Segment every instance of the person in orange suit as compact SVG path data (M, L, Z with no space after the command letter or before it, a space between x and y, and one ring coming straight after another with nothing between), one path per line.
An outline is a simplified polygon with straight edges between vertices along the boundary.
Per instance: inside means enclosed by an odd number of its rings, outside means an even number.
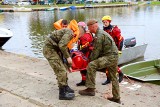
M121 53L123 45L124 38L121 34L121 30L119 29L117 25L112 25L111 22L112 20L110 16L106 15L107 16L102 17L103 26L103 30L110 34L110 35L113 39L119 51L119 53ZM122 72L118 66L119 81L120 83L123 79L123 75L124 76ZM106 84L110 83L110 79L108 77L106 81L102 83L102 85L106 85ZM107 77L107 72L106 75Z

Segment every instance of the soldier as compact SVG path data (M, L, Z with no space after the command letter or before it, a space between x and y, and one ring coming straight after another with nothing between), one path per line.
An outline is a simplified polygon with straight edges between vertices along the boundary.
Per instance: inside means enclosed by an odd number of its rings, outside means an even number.
M64 29L57 30L51 33L50 35L45 42L45 44L43 48L43 53L45 57L48 61L54 72L57 78L59 90L59 99L62 100L71 100L75 97L74 92L68 85L67 80L67 71L69 70L73 70L71 69L72 61L72 60L69 53L67 45L74 36L74 35L71 29L67 28L62 28ZM67 69L63 61L63 57L66 58L66 59L68 63L68 67ZM80 36L84 34L80 28L80 32L78 36Z
M95 96L95 85L96 71L101 71L104 69L106 72L106 68L108 69L109 73L109 78L111 79L112 83L112 91L113 97L108 97L107 99L114 102L119 103L120 103L120 98L119 85L116 74L117 73L118 55L118 50L116 46L114 41L110 35L104 31L99 29L97 21L93 19L92 19L87 22L87 25L90 32L95 34L93 45L94 48L90 55L89 60L90 58L90 62L87 67L87 71L86 86L87 88L84 90L80 90L79 93L81 95Z

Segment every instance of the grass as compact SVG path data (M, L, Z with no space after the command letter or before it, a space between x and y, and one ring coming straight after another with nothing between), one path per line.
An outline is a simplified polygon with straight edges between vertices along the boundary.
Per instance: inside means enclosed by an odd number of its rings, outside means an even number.
M148 5L160 5L160 1L151 1L151 4L145 4ZM143 2L138 2L138 4L141 4L145 2ZM147 2L147 1L146 0L146 2Z
M24 6L22 7L34 8L32 9L37 8L44 8L57 7L58 6L59 7L68 6L72 6L72 4L63 4L53 5L55 4L47 5L42 5L36 4L38 5L32 5ZM1 5L1 2L0 4L0 8L13 8L13 6L16 7L21 7L23 6L13 5ZM77 4L74 6L84 6L84 4Z
M22 7L34 8L32 9L40 8L44 9L43 8L58 7L56 6L60 7L69 6L74 6L72 5L77 6L85 6L85 4L60 4L56 5L52 4L54 5L34 5L24 6ZM104 5L117 4L128 4L125 2L116 2L112 3L101 3L95 4L95 3L91 5ZM18 7L20 6L17 5L0 5L0 8L12 8L13 6Z
M44 8L57 7L58 6L59 7L68 6L72 6L72 4L66 4L52 5L41 5L37 4L39 5L34 5L24 6L22 7L34 8L32 9L37 8ZM14 5L0 5L0 8L13 8L13 6L17 7L21 7L22 6ZM79 4L81 5L74 5L77 6L84 6L84 4Z
M155 2L151 2L151 5L160 5L160 1L153 1Z

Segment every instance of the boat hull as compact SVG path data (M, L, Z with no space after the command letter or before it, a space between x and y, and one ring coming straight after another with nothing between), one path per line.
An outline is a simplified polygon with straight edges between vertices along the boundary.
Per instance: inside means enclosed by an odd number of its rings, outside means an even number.
M13 35L13 33L9 30L4 28L0 28L0 49Z
M76 6L71 6L69 7L71 10L75 10L76 8Z
M62 12L63 11L70 9L67 7L63 7L59 8Z
M0 47L1 47L12 37L0 37Z
M32 12L32 9L31 8L19 7L21 8L14 7L13 10L15 12Z
M147 44L141 44L143 45L139 45L134 47L124 48L122 51L122 53L119 58L118 65L124 64L134 60L138 58L143 57L147 47Z
M127 76L134 79L145 82L156 83L156 84L159 83L160 85L160 59L155 59L157 60L143 61L142 61L134 63L129 64L122 67L121 68L122 72Z
M85 8L93 8L93 6L91 5L86 5Z
M49 8L47 9L45 10L47 11L54 11L54 8Z

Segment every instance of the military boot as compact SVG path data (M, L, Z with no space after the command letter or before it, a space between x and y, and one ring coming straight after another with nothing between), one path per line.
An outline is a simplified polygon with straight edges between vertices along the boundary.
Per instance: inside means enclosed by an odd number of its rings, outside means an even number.
M95 96L95 88L88 88L84 90L80 90L79 93L81 95L91 96Z
M123 81L124 74L121 72L119 74L119 83Z
M85 86L86 81L84 80L83 80L75 85L79 86Z
M63 86L59 88L59 100L71 100L75 97L74 93L69 93L66 91L66 87L64 86Z
M65 85L66 92L70 93L74 93L74 90L72 89L67 85L66 87Z
M111 97L107 98L107 99L113 102L115 102L120 104L121 103L120 99L115 99L112 97Z
M109 78L107 78L107 80L101 84L104 85L109 84L111 82Z

